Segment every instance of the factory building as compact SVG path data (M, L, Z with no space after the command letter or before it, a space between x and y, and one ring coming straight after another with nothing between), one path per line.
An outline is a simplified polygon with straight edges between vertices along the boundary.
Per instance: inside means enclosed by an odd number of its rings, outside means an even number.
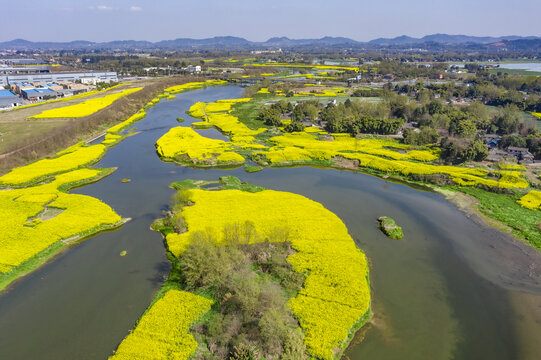
M5 75L0 75L0 87L6 87L4 86L15 82L26 83L38 83L36 82L56 83L64 81L81 81L82 79L95 78L97 82L118 82L117 72L63 72L61 73L29 74Z

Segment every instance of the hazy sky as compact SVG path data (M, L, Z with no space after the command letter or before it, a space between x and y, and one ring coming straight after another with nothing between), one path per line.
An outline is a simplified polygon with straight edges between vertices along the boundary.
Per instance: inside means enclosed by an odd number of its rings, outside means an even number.
M242 37L254 41L262 41L274 36L286 36L292 38L317 38L325 36L342 36L362 41L370 40L379 37L392 37L404 34L417 37L435 33L461 34L486 36L509 35L532 35L541 36L541 0L415 0L411 1L399 0L341 0L192 0L26 0L22 2L14 0L0 0L2 23L0 30L0 42L20 38L35 41L61 41L82 40L99 41L122 40L164 40L182 37L200 38L229 35Z

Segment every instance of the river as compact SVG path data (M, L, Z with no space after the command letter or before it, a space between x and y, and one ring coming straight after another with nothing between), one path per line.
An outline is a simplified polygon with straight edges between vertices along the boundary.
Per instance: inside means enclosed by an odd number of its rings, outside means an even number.
M195 102L240 97L243 89L234 85L182 93L173 100L161 102L147 111L147 117L135 125L139 134L129 137L109 151L96 167L119 167L112 175L98 182L72 191L97 197L111 206L122 216L133 219L116 231L103 233L70 247L49 263L13 284L0 298L0 359L81 360L107 358L131 329L162 284L169 270L161 235L148 229L152 221L161 217L174 191L167 186L172 182L187 179L215 180L224 175L234 175L245 181L272 189L298 193L321 203L344 221L356 242L369 258L374 317L365 334L365 339L345 352L351 360L372 359L535 359L539 353L538 336L541 332L541 257L538 252L484 225L474 217L465 215L440 195L359 173L305 167L272 169L250 174L243 170L195 169L161 161L156 154L154 144L169 128L180 125L174 119L184 117L186 127L196 120L183 113ZM400 241L390 240L377 229L377 217L382 215L391 216L404 228L405 238ZM197 130L204 135L223 138L216 130ZM131 178L131 183L121 183L122 178ZM127 256L119 256L126 249Z

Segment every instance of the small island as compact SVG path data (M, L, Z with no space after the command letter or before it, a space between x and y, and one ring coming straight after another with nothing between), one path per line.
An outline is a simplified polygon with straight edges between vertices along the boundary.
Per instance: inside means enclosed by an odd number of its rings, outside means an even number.
M395 220L389 217L385 216L382 216L378 218L379 223L379 227L383 233L387 236L392 239L398 240L402 239L403 235L403 232L401 227L396 224Z

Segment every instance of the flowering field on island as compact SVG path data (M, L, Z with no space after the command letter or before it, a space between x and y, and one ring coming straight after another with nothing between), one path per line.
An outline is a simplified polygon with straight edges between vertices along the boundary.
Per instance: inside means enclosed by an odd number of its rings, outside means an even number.
M164 91L167 93L172 94L176 94L181 93L188 90L193 90L202 88L207 86L211 86L222 85L227 84L227 82L222 80L206 80L208 81L200 82L192 82L180 85L173 86L165 89Z
M255 142L254 136L267 130L263 128L255 130L250 129L244 124L239 121L237 117L231 115L232 106L240 102L246 102L252 100L248 98L240 98L242 99L220 100L214 103L203 103L199 102L194 104L189 111L191 116L197 118L204 120L204 121L192 124L196 127L200 126L204 127L209 126L214 126L224 133L229 134L232 142L238 145L253 143Z
M204 297L187 292L176 290L168 290L165 295L154 303L141 318L135 328L121 343L113 356L109 357L110 360L145 360L166 359L187 360L197 348L197 343L194 338L189 332L190 325L211 309L212 301Z
M37 115L33 116L29 118L75 118L88 116L112 104L112 103L120 98L143 89L141 88L134 88L110 94L97 98L85 101L79 104L62 107L54 109L46 110Z
M209 231L218 234L232 221L242 223L248 221L253 223L257 232L269 237L277 226L291 229L288 239L297 252L288 258L295 271L305 274L306 280L303 288L299 294L290 300L289 305L304 331L305 342L311 355L321 359L332 359L334 349L343 347L348 339L349 330L370 310L370 291L367 278L368 268L365 256L356 246L343 222L335 215L318 203L296 194L267 190L254 193L235 190L207 191L198 189L188 190L188 195L194 205L183 208L182 214L190 231L182 234L171 233L165 237L169 250L179 258L189 244L192 234L199 231Z
M244 163L244 159L241 155L232 152L232 143L221 140L207 138L200 135L191 128L185 127L177 127L171 129L157 141L156 146L158 153L163 157L172 159L176 159L179 155L187 156L186 160L195 163L202 163L206 164L210 163L215 159L223 163L225 162Z
M406 176L445 175L459 186L479 186L508 189L512 188L527 189L530 185L527 179L515 170L526 170L522 165L500 164L500 170L491 172L483 169L466 167L438 165L433 163L441 157L439 147L413 147L393 139L373 138L358 139L348 134L327 134L332 136L331 141L319 137L328 133L318 128L308 127L302 132L285 133L259 141L256 136L265 132L266 128L251 129L232 114L235 103L250 101L249 97L235 100L219 100L214 103L197 102L189 109L190 115L204 121L193 123L194 127L205 127L214 126L230 138L230 142L206 142L204 138L198 135L190 135L190 141L185 141L177 136L176 142L169 132L167 141L158 141L157 146L167 153L175 156L165 156L172 158L187 154L189 158L209 159L210 154L218 155L226 151L242 152L242 157L254 160L264 165L278 166L316 163L329 165L335 159L342 158L359 161L359 166L387 173L394 173ZM337 93L344 90L337 87L331 89ZM206 161L203 165L213 165ZM241 159L236 157L240 164Z
M51 175L76 169L96 162L106 153L106 147L100 144L89 146L84 146L80 143L57 154L57 157L50 159L43 159L25 166L16 168L0 178L0 185L20 185L39 180Z
M122 220L110 207L99 200L86 195L68 194L62 191L70 184L90 181L101 175L104 170L86 169L81 169L55 176L54 180L46 184L25 188L0 191L0 216L3 220L0 235L0 273L7 273L60 240L66 239L79 234L85 234L105 226L111 226Z

